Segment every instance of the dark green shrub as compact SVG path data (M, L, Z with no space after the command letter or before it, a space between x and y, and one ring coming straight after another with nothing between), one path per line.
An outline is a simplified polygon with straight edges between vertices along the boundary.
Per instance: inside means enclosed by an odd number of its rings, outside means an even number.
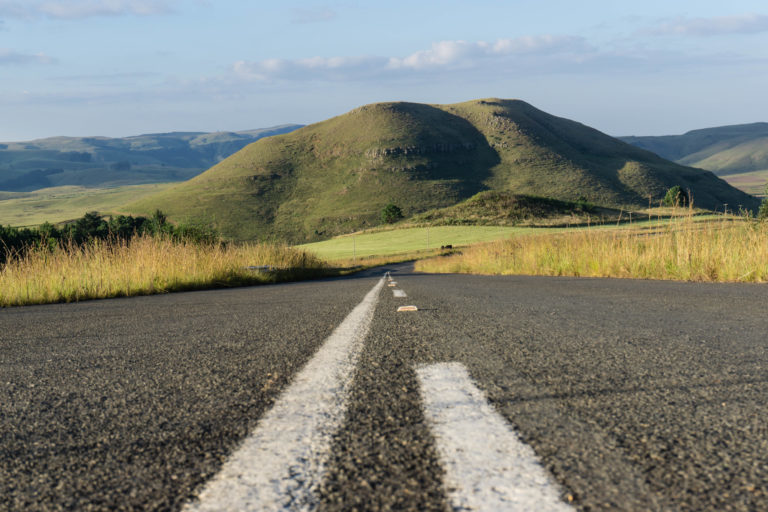
M388 203L384 208L381 213L381 220L386 223L394 223L403 218L402 210L397 206L392 203Z
M690 202L687 192L678 185L675 185L668 190L663 200L663 206L688 206Z

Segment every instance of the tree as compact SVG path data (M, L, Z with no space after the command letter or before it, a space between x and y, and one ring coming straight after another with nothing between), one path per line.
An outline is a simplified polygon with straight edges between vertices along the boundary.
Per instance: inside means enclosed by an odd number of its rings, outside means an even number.
M108 236L108 226L107 222L103 220L99 213L95 211L91 211L86 213L82 218L78 219L75 223L68 226L69 236L75 243L79 244L95 238L104 239Z
M668 190L663 200L663 204L666 206L688 206L690 201L688 194L679 185L675 185Z
M382 221L389 224L394 223L403 218L402 210L397 206L392 203L388 203L384 208L381 213L381 217Z
M130 216L118 215L109 219L108 225L110 234L116 238L127 240L138 234L142 234L151 229L151 221L144 217L135 217Z
M149 218L152 233L155 234L166 233L170 233L172 230L172 226L168 223L166 214L157 208L150 219Z

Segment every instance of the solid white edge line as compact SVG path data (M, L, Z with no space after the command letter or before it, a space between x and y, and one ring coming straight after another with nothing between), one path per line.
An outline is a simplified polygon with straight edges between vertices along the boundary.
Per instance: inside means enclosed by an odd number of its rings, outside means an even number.
M322 481L333 435L342 422L354 369L372 320L379 293L385 282L383 277L326 340L318 351L284 391L275 404L261 419L252 433L223 465L219 473L210 480L199 494L198 500L186 504L184 511L214 511L312 510L317 507L316 490Z
M508 423L491 405L472 381L465 367L459 363L441 363L416 367L427 421L436 439L437 450L445 471L445 485L451 505L457 510L490 511L572 511L573 508L560 499L560 489L540 463L531 447L523 443Z

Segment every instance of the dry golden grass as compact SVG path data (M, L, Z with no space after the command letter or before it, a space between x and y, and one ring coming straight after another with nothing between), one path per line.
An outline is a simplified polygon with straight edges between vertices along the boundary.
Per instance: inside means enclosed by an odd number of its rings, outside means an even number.
M219 244L205 245L147 236L141 236L129 242L94 242L84 247L62 246L51 252L44 250L31 251L26 256L12 260L4 267L0 268L0 306L8 306L75 301L87 299L140 295L216 287L248 285L318 276L328 273L326 264L309 253L284 246L270 244L228 245ZM245 267L267 265L279 269L271 272L256 272Z
M416 269L425 272L491 274L512 274L605 277L722 282L764 282L768 280L768 223L747 219L727 219L698 223L693 216L689 215L653 229L623 230L584 230L547 235L532 235L472 246L460 254L416 262Z

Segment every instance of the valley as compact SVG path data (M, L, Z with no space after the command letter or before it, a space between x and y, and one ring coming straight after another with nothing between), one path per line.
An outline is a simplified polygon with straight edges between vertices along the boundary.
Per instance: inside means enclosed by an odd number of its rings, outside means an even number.
M681 164L712 171L735 187L753 195L764 196L768 182L768 123L760 122L748 124L725 126L695 130L679 135L618 137L624 141L650 151Z
M189 179L251 143L264 137L289 132L296 129L301 125L282 125L274 127L236 132L180 132L149 134L120 138L98 137L57 137L21 142L0 143L0 191L25 192L61 186L106 187L180 181Z

